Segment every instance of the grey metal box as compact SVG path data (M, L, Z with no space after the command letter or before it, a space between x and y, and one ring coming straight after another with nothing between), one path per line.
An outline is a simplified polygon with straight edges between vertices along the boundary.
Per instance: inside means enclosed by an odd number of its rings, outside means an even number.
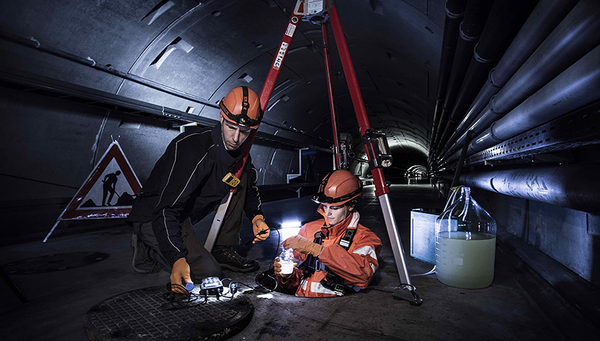
M411 210L410 250L411 257L431 264L435 264L435 221L438 215L441 214L441 210L431 209L416 208Z

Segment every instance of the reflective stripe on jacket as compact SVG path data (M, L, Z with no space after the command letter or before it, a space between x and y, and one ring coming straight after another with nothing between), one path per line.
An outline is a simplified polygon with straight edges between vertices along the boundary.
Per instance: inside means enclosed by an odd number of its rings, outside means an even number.
M141 222L152 221L154 234L159 243L159 248L164 257L172 264L178 259L187 256L187 251L182 239L179 224L190 217L193 224L210 213L230 191L231 187L221 181L227 173L232 171L241 154L239 150L227 151L223 145L219 123L211 129L193 129L179 135L170 143L165 152L156 163L142 190L143 195L135 203L127 220L133 222ZM262 214L260 198L256 186L257 174L253 167L249 157L243 170L248 178L244 210L251 220L256 214Z

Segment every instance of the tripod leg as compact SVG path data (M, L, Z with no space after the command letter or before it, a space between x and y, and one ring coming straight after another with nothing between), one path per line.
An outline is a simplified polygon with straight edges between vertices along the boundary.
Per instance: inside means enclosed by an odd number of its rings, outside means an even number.
M416 293L416 289L411 283L406 265L404 253L393 211L388 198L389 189L386 185L382 169L377 167L371 166L371 171L376 188L375 194L379 199L381 205L386 226L397 267L400 279L400 285L412 294L414 305L420 305L423 301ZM328 12L343 68L360 129L360 133L364 137L371 128L367 115L357 79L341 25L336 5L334 3ZM371 162L371 155L367 151L367 156ZM365 144L366 149L369 147Z

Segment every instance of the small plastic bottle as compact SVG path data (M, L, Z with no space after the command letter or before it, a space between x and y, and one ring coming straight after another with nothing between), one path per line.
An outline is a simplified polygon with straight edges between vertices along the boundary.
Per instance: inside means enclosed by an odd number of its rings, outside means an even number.
M293 249L289 248L290 249L284 249L281 253L279 257L281 266L281 274L286 275L288 275L292 273L294 268L293 253Z

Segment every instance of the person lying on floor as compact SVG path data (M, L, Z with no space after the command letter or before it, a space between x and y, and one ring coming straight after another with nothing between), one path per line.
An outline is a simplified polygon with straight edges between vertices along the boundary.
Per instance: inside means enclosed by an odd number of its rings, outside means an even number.
M362 193L362 186L360 180L348 170L336 170L325 176L313 200L319 204L318 211L324 218L306 224L301 228L298 235L288 238L280 244L286 249L293 248L294 257L302 262L300 266L294 268L292 273L283 275L280 259L276 258L273 266L278 286L282 289L295 291L295 296L312 297L330 297L339 296L349 292L356 292L366 288L371 281L378 266L378 256L381 249L381 241L372 231L359 223L360 215L355 209L357 199Z

